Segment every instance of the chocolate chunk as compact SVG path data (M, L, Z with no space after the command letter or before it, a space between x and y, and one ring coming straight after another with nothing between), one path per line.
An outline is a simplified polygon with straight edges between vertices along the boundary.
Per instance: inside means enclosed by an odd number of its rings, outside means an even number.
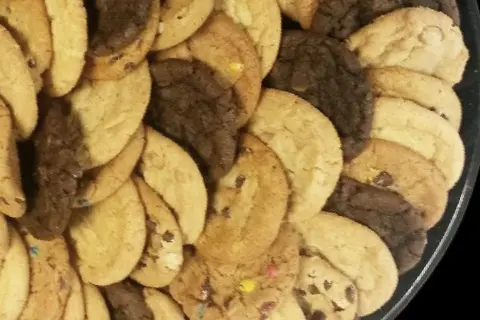
M241 175L237 177L235 182L236 188L241 188L243 185L246 179L245 176Z
M81 137L81 127L77 118L57 100L44 98L41 106L46 109L46 113L33 137L35 152L35 171L34 175L35 185L34 197L32 207L20 221L34 237L44 240L49 240L62 234L65 230L70 220L74 199L79 185L79 181L83 174L82 168L76 158L72 147L76 145Z
M99 56L111 54L124 48L137 39L141 33L145 30L149 17L152 6L152 0L90 0L85 2L88 13L89 23L89 31L91 40L89 44L91 53Z
M192 153L200 158L202 168L207 168L210 178L215 180L226 174L232 168L237 148L236 133L236 116L239 109L234 95L231 89L225 89L215 71L205 64L197 60L189 61L174 59L168 59L152 64L150 68L154 83L152 94L152 102L148 109L147 120L151 126L189 148Z
M319 310L315 310L310 317L309 320L326 320L327 318L327 317L324 312L323 312Z
M299 30L290 30L284 32L278 57L267 80L268 86L296 94L309 102L329 118L336 128L342 141L344 157L347 161L352 159L356 156L365 148L370 136L373 117L373 108L371 87L356 56L341 43L334 39Z
M175 238L174 234L167 230L162 236L162 240L166 242L171 243L173 242Z
M319 289L314 285L312 284L308 286L308 289L309 293L313 295L317 295L321 293Z
M124 280L123 282L114 284L104 287L107 301L111 310L112 320L154 320L154 315L147 305L143 296L141 288L137 287L131 280Z
M393 185L394 184L394 180L392 176L388 173L386 172L382 172L374 178L373 182L377 185L383 187L389 187Z
M341 312L345 310L345 309L341 307L334 301L332 301L332 305L333 305L334 312Z
M224 216L226 218L231 218L231 214L230 209L229 207L226 207L222 209L222 216Z
M318 8L312 19L311 30L322 35L328 35L338 39L343 40L362 27L371 22L376 18L382 15L403 7L416 7L421 6L430 8L444 13L451 17L458 26L460 23L460 17L458 8L455 0L332 0L328 1L320 1Z
M325 280L323 284L326 291L327 290L328 292L329 288L330 290L333 284L332 281L326 280Z
M392 253L400 273L404 273L413 268L420 260L427 242L426 232L423 228L424 224L424 217L422 212L416 209L400 195L392 191L378 188L358 182L349 178L341 177L337 186L327 203L324 210L342 215L368 227L377 233L387 245Z
M353 304L355 302L356 296L356 291L354 287L352 286L348 286L345 290L345 294L347 301L348 301Z

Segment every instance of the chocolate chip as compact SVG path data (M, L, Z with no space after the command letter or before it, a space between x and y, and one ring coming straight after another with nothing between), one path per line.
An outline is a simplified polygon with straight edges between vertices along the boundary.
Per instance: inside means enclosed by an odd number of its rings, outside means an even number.
M394 181L393 177L388 173L386 172L382 172L374 178L373 182L377 185L381 186L382 187L389 187L393 185Z
M242 175L241 175L236 178L235 183L236 188L241 188L243 185L246 179L246 177Z
M308 286L308 289L309 293L313 295L317 295L321 293L318 288L318 287L312 284Z
M345 310L345 309L341 307L334 301L332 301L333 309L334 307L334 312L340 312Z
M310 319L308 320L326 320L327 318L326 314L323 312L319 310L315 310L310 317Z
M162 236L162 240L166 242L171 243L175 240L175 238L174 234L167 230Z
M222 215L226 218L231 218L231 214L230 209L229 207L226 207L222 209Z
M148 266L147 265L145 262L141 261L139 261L139 263L137 265L137 269L142 269Z
M127 62L129 63L125 64L124 69L126 71L131 71L135 68L135 64L131 62Z
M352 286L348 286L345 290L345 294L347 299L350 303L354 303L355 301L356 295L356 291L354 287Z
M32 57L28 59L27 62L28 67L32 69L36 67L37 65L36 60Z
M326 280L325 280L323 284L323 285L325 289L325 290L329 290L332 287L333 283L332 281Z

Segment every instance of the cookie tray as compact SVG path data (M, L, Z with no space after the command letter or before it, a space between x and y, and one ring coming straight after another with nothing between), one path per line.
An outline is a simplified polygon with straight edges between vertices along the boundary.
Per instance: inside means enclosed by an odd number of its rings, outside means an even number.
M461 133L465 146L466 158L464 173L458 184L450 193L447 210L441 222L429 232L429 242L424 254L422 262L414 269L401 277L396 293L389 303L376 313L368 317L361 318L367 320L394 320L415 296L433 272L447 250L462 220L469 203L475 184L480 164L480 12L476 0L461 0L457 2L461 12L462 22L461 26L466 44L470 51L470 59L465 72L463 81L454 88L462 101L463 109L463 119Z

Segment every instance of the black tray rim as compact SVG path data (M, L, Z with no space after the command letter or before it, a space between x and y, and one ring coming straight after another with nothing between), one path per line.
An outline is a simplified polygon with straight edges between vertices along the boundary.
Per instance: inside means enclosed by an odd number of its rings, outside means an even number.
M479 134L475 138L472 157L469 164L468 169L463 173L467 176L462 187L460 198L446 230L435 250L421 271L419 275L404 295L379 320L393 320L397 318L418 293L433 273L447 251L453 240L462 222L469 204L477 179L480 167L480 119L475 119L477 122L477 131ZM476 60L476 65L480 67L480 13L479 6L476 0L466 0L466 4L470 18L471 27L475 30L475 34L478 38L474 45L478 55L470 58ZM477 82L477 96L480 102L480 82ZM476 107L480 108L480 104Z

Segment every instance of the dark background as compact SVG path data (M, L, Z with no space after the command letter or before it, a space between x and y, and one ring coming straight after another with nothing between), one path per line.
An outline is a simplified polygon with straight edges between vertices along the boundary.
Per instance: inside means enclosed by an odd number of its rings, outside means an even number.
M400 320L461 319L469 320L480 319L480 315L475 309L480 306L480 281L478 274L480 270L480 247L480 226L479 222L480 208L476 200L480 198L480 177L478 177L476 186L467 212L458 232L440 264L425 285L403 313L396 319ZM459 314L469 314L466 318Z

